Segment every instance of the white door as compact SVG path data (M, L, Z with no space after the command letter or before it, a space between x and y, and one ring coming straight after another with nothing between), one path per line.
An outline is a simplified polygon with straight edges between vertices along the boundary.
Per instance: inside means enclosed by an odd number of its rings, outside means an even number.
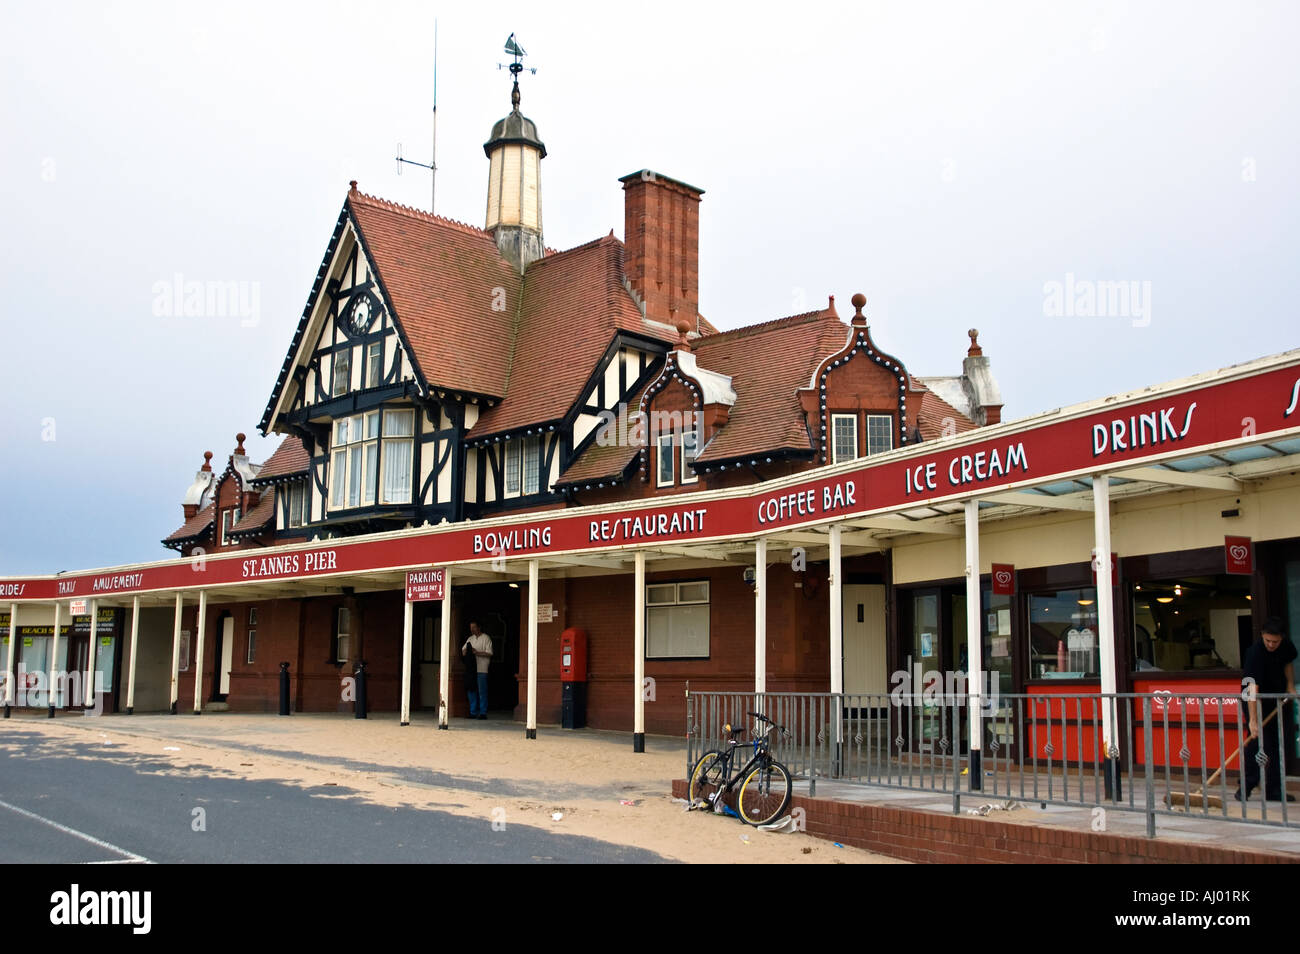
M219 694L225 695L229 693L230 685L230 673L232 666L234 634L234 617L226 616L223 621L222 638L222 648L219 687Z
M886 637L885 586L877 584L850 584L843 587L842 613L844 692L848 694L862 693L887 694L890 688L886 666ZM872 705L880 705L882 701L876 700Z

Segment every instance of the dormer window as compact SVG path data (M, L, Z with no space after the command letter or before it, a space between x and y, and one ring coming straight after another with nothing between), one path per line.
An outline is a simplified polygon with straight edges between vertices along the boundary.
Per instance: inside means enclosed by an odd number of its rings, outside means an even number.
M306 484L302 481L296 481L288 486L288 515L287 526L291 528L301 527L304 523L304 509L306 490Z
M673 451L674 435L670 432L659 434L656 439L657 449L657 476L656 485L660 487L672 486L675 482L674 449Z
M856 459L858 456L857 428L857 416L852 414L832 414L832 464Z
M541 448L541 436L529 436L524 438L509 441L504 444L505 466L503 496L510 497L537 494L540 490Z
M893 449L892 437L893 433L893 415L867 414L867 455L871 456L877 454L884 453Z
M346 394L350 386L350 360L351 348L335 352L333 363L333 375L331 396L338 397Z
M229 508L221 511L220 538L220 545L224 546L230 545L234 542L230 539L229 534L240 518L241 513L239 508Z
M697 482L698 476L691 465L698 455L698 431L693 428L683 431L681 444L682 448L681 482L684 484Z

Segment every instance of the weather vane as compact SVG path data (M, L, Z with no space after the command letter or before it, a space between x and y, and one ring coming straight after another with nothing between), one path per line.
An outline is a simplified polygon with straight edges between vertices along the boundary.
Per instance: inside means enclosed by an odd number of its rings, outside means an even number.
M521 61L527 52L515 41L515 34L511 33L504 46L504 52L513 57L512 63L506 64L498 63L498 69L508 69L514 78L511 99L512 107L517 110L520 103L520 96L518 80L518 75L526 69L533 75L537 74L538 67L525 67Z

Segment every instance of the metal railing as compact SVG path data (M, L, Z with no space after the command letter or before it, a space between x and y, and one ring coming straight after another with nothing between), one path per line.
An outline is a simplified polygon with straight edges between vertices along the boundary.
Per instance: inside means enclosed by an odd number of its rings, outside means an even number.
M1265 825L1300 826L1300 812L1287 807L1285 753L1294 722L1291 696L1256 693L1264 727L1252 745L1245 695L1164 692L1103 694L1082 692L1003 694L980 699L980 737L974 760L968 743L972 698L969 694L903 693L874 694L687 692L687 776L701 753L727 747L726 725L757 728L747 713L759 711L786 728L790 735L772 738L773 753L815 797L818 780L890 787L951 795L953 813L959 812L962 796L1144 813L1148 836L1154 836L1157 816L1205 818ZM1250 760L1257 786L1240 802L1235 798Z

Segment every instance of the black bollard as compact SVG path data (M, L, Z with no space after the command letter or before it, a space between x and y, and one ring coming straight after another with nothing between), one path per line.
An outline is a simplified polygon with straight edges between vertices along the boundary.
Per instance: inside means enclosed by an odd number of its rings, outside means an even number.
M281 662L279 674L279 714L282 716L287 716L291 714L290 705L290 685L289 662Z
M363 661L359 661L354 672L355 682L355 719L367 719L366 680L366 665Z

